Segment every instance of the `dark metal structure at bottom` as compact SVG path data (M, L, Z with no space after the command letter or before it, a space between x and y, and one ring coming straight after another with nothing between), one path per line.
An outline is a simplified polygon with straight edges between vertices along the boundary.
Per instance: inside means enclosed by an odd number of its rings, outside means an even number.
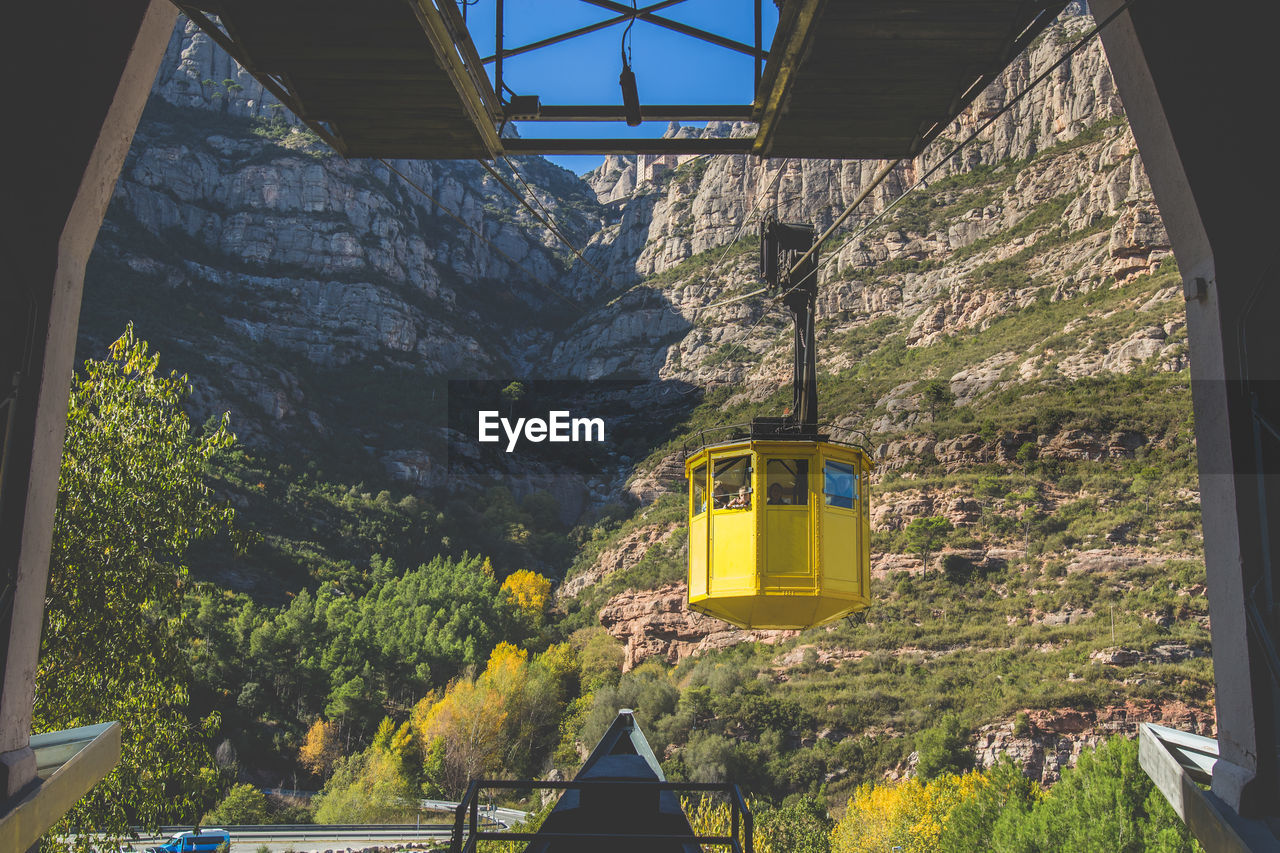
M668 783L653 752L629 709L622 709L571 782L546 782L534 780L473 780L457 809L451 853L473 853L480 841L528 841L524 853L591 853L606 849L611 853L701 853L705 846L730 849L734 853L753 853L753 819L738 786L730 783ZM479 825L480 793L486 789L559 789L565 791L537 832L483 831ZM676 792L719 793L727 798L731 816L730 835L715 836L695 834Z

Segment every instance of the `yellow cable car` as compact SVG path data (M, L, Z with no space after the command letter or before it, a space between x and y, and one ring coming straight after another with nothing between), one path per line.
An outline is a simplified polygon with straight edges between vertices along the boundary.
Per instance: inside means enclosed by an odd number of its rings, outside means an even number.
M704 447L685 461L689 482L689 604L694 609L746 628L798 628L822 624L869 605L869 524L866 480L872 465L861 448L824 441L744 440Z
M689 482L688 596L690 608L746 628L805 628L831 621L870 605L869 455L859 446L833 440L817 426L816 369L813 311L816 298L816 264L812 229L769 221L762 235L762 265L766 280L783 290L782 299L797 320L793 407L784 418L756 418L744 436L701 447L685 459L685 474Z

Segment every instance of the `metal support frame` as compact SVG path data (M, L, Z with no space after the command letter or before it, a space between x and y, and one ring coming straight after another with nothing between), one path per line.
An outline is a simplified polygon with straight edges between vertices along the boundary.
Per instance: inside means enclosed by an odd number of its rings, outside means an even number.
M0 393L3 400L0 472L0 851L26 851L116 764L120 756L120 725L112 723L78 730L32 736L36 685L60 469L85 268L149 93L173 31L178 9L161 0L132 0L106 6L84 2L31 8L24 19L23 38L14 42L11 59L19 67L32 66L55 51L66 50L76 61L37 78L18 96L18 113L42 104L75 101L76 108L57 115L44 135L11 139L11 162L35 165L8 169L5 198L10 214L0 245L10 274L0 295Z
M240 49L236 39L221 26L205 15L200 9L186 3L177 3L178 10L189 18L237 63L256 77L265 89L297 116L323 141L339 153L345 155L348 149L345 143L323 122L308 117L289 89L274 76L260 71L249 61L247 55Z
M1280 845L1262 822L1243 819L1218 797L1200 786L1210 784L1220 760L1217 740L1143 722L1138 731L1140 765L1182 821L1188 826L1207 849L1232 853L1260 853L1264 851L1280 851Z
M502 143L506 153L516 155L540 154L544 155L595 154L750 154L753 138L706 138L684 139L674 138L652 139L617 138L605 139L529 138L505 138Z
M536 839L668 842L688 842L728 848L735 853L754 853L754 819L739 786L731 783L713 783L584 779L556 782L532 780L480 780L471 781L465 794L455 811L454 830L449 853L474 853L480 841L532 841ZM668 791L722 793L728 798L731 809L731 835L711 836L668 834L636 834L620 832L606 833L485 831L479 829L479 792L485 789L508 789L580 790L585 789L613 789L624 792L653 793Z
M998 64L975 77L968 87L949 104L946 114L940 116L926 127L922 127L908 150L911 156L916 156L945 129L956 115L964 109L1020 54L1026 49L1035 38L1061 11L1063 3L1045 2L1032 20L1015 34L1011 33L1003 56Z
M495 44L496 48L495 61L495 79L494 90L501 102L503 89L504 25L504 0L496 0L495 31Z
M628 22L634 18L692 37L717 46L753 57L757 62L757 69L768 53L762 46L760 0L755 0L757 27L756 45L748 45L729 38L658 15L653 13L688 0L664 0L635 10L612 0L581 0L581 2L619 13L614 17L539 40L519 47L506 49L499 37L495 47L495 53L482 59L483 64L497 63L498 68L503 59L543 48L603 29ZM502 13L503 0L497 0L499 20Z
M634 13L636 18L656 25L703 41L720 47L760 59L765 55L758 48L694 27L648 12ZM612 0L580 0L585 3L620 13L633 14L630 8Z
M8 810L0 814L0 851L26 851L82 797L114 768L121 756L121 726L119 722L111 722L31 736L30 742L38 775L31 789Z
M500 58L507 58L529 52L616 25L631 20L633 10L629 9L624 14L514 48L506 49L498 47L496 53L481 59L482 63L487 65L496 61ZM685 0L662 0L656 3L639 8L639 12L646 13L658 10L687 1Z
M1257 598L1274 579L1270 540L1280 523L1275 500L1276 457L1269 442L1260 447L1259 408L1273 424L1280 409L1280 339L1273 333L1277 310L1274 254L1267 241L1269 221L1219 180L1221 163L1250 137L1252 92L1230 84L1266 73L1268 41L1265 29L1244 27L1226 10L1204 15L1194 0L1128 4L1126 0L1098 0L1090 5L1099 17L1119 16L1100 36L1184 283L1207 590L1214 659L1214 700L1219 754L1201 821L1188 815L1187 822L1208 849L1231 849L1222 839L1247 822L1263 828L1268 838L1235 849L1277 850L1277 836L1265 827L1280 818L1280 699L1264 637L1275 632ZM1269 199L1275 176L1264 175L1250 198ZM1245 346L1246 321L1259 324Z
M1250 588L1245 601L1247 623L1261 649L1275 688L1280 688L1280 660L1272 630L1275 624L1276 606L1270 529L1268 524L1259 524L1259 544L1262 570L1257 580ZM1275 442L1280 442L1280 433L1263 414L1258 393L1254 390L1250 395L1250 412L1252 424L1255 473L1258 513L1261 519L1269 519L1266 456L1263 439L1268 436Z
M672 105L641 105L642 120L681 121L750 121L753 108L749 104L693 105L676 104ZM530 121L621 121L625 117L622 105L552 105L540 104L537 117L523 119Z
M754 25L756 54L754 65L753 88L753 100L759 97L759 90L763 69L763 59L766 54L762 54L763 29L762 16L762 0L754 0Z
M663 0L635 9L613 0L580 0L584 3L618 13L614 17L512 48L506 47L504 31L504 0L496 0L495 17L495 52L479 60L482 65L494 65L494 91L502 102L504 91L515 93L507 86L504 75L504 59L529 53L613 26L641 20L722 48L743 54L754 59L753 98L758 97L767 51L763 44L762 0L754 0L754 45L750 45L655 14L659 10L682 3L687 0ZM753 105L682 105L642 108L643 121L745 121L751 118ZM518 120L535 121L614 121L624 119L622 108L606 106L542 106L538 114L521 116ZM537 153L616 153L616 146L607 151L587 150L569 152L559 143L555 149ZM516 118L508 112L506 119Z

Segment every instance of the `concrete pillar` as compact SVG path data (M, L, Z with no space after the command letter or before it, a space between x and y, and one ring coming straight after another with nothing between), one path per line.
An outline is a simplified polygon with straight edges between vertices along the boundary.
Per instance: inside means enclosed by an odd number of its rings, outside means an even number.
M35 760L29 746L35 679L70 379L72 372L85 267L176 18L176 8L163 0L119 0L109 3L74 0L66 3L27 3L6 11L6 127L4 135L4 228L0 230L0 372L0 431L3 448L0 492L0 812L35 780Z
M1207 6L1193 0L1136 0L1103 34L1103 43L1184 279L1215 673L1218 738L1221 755L1213 779L1213 792L1243 817L1280 816L1280 776L1277 772L1277 680L1267 661L1277 633L1274 552L1280 523L1280 436L1268 435L1268 423L1280 428L1280 328L1280 286L1274 261L1276 170L1269 162L1270 140L1262 131L1261 117L1272 112L1267 92L1274 81L1274 38L1249 15L1258 11L1252 3L1228 2ZM1120 0L1093 0L1092 11L1099 20L1121 6Z

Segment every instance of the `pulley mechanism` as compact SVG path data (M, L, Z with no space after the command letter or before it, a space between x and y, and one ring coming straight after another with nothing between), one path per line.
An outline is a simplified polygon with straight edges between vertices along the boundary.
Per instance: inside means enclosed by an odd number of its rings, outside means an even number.
M817 251L806 255L813 246L815 231L812 226L780 222L771 217L761 224L760 265L761 277L771 292L792 314L794 325L793 399L789 412L780 418L758 417L752 423L752 437L789 437L818 440L818 426L815 330L815 317L818 276Z
M619 79L623 99L625 120L628 126L639 126L642 122L642 114L635 75L631 67L631 52L630 33L638 13L636 6L636 0L632 0L633 12L631 19L623 33L621 48L623 66Z

